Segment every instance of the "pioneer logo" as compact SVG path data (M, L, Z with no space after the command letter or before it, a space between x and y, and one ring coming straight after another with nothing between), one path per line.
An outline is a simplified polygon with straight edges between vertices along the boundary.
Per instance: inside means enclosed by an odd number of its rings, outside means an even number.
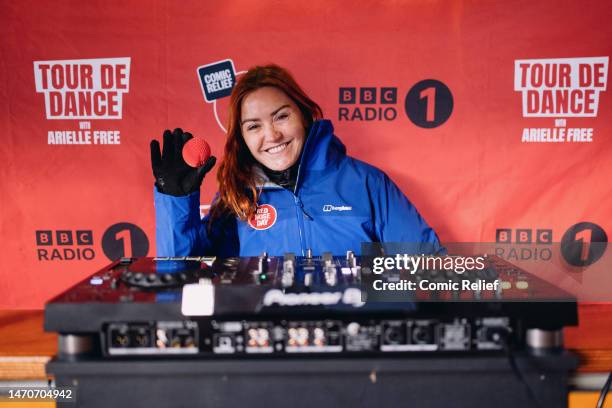
M336 206L328 204L323 206L323 212L342 211L352 211L352 207L350 206Z
M310 306L333 305L343 304L355 307L360 307L364 304L361 300L361 291L356 288L347 288L344 292L340 292L296 293L283 293L281 290L275 289L270 290L265 294L263 302L265 306L279 305L280 306Z

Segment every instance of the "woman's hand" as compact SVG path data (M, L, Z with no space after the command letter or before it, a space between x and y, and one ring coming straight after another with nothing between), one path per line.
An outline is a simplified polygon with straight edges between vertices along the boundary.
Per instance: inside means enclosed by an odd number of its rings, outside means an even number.
M203 166L196 168L191 167L184 161L182 153L183 147L187 141L193 137L190 133L184 132L179 127L172 132L165 130L163 134L163 151L160 151L160 145L158 141L154 139L150 144L152 170L155 177L155 184L159 192L175 196L184 196L199 190L203 179L207 172L210 171L216 162L216 157L210 156Z

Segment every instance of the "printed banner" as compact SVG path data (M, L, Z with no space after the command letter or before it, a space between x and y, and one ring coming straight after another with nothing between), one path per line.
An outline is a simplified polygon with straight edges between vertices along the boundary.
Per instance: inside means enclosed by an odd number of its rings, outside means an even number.
M122 256L155 255L153 180L149 155L149 140L160 139L164 129L180 128L207 139L215 156L222 160L229 95L237 80L253 65L275 63L289 69L306 92L320 105L350 155L382 169L404 192L444 242L488 242L496 245L535 244L529 251L504 251L502 257L514 263L549 254L546 246L558 242L564 265L579 272L601 262L612 227L612 123L612 100L607 86L612 40L608 1L571 2L561 7L550 1L484 3L467 1L359 3L316 1L307 4L236 1L227 6L209 2L128 1L120 6L101 1L80 2L0 1L2 84L0 91L1 120L0 169L1 241L4 253L0 265L0 308L42 308L46 300ZM262 205L249 224L263 232L282 219L280 210ZM217 189L214 171L203 180L200 213L205 214ZM350 203L331 204L322 211L340 215L349 213Z

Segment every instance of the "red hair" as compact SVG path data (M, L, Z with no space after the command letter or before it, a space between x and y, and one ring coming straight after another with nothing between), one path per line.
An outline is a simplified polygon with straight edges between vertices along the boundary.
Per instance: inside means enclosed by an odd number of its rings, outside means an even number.
M287 70L277 65L272 64L263 66L256 66L250 69L242 76L238 80L230 96L227 136L224 152L224 159L219 168L217 175L219 187L219 197L213 204L210 215L213 219L225 214L232 214L244 221L250 219L256 211L259 192L257 188L258 181L253 171L253 167L257 162L248 149L241 132L241 114L242 102L247 95L256 90L263 87L274 87L284 92L297 106L300 110L308 128L314 121L323 117L321 109L314 101L307 96Z

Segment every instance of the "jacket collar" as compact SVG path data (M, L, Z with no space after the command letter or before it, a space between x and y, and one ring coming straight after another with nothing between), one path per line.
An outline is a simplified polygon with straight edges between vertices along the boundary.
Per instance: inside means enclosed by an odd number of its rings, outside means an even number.
M300 172L307 171L318 171L323 170L338 163L346 154L346 148L334 134L333 124L328 120L318 120L313 123L311 127L306 141L301 159L300 168Z
M296 183L296 192L305 177L310 171L322 171L329 167L337 165L346 155L346 148L342 142L334 135L334 130L331 121L323 119L314 122L311 126L302 152ZM253 170L258 180L258 187L266 189L279 189L283 187L271 182L259 165L254 165Z

